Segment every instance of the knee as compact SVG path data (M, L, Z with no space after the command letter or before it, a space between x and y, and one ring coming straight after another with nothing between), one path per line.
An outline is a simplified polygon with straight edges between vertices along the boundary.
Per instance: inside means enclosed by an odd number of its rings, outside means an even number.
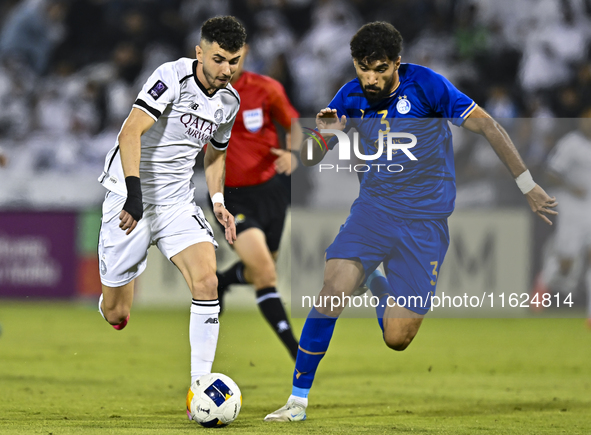
M217 277L215 273L208 273L199 279L195 280L191 283L191 291L193 298L198 299L203 299L207 300L217 297L217 291L218 281Z
M343 286L339 285L339 283L332 281L325 281L322 289L320 293L321 296L337 296L341 297L344 295L348 295L351 293L344 290Z
M383 337L386 345L391 349L398 351L403 351L409 346L412 341L414 337L408 334L404 334L395 332L390 332L386 330Z
M276 286L277 276L276 272L275 263L271 261L272 262L266 262L262 264L257 265L256 267L251 269L252 273L252 280L255 287L259 289Z

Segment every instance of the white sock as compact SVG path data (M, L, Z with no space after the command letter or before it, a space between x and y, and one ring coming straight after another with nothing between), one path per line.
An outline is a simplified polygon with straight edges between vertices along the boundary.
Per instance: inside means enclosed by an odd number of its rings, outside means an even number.
M105 316L102 310L101 306L103 299L103 295L102 292L99 298L98 305L98 310L102 317L106 320Z
M307 407L308 403L308 398L303 398L298 396L290 395L290 396L287 401L294 400L305 407Z
M219 332L219 322L218 317L220 309L218 300L203 301L193 299L192 302L190 318L190 335L189 333L191 352L191 384L199 377L205 374L211 373L211 368L214 360L217 344Z

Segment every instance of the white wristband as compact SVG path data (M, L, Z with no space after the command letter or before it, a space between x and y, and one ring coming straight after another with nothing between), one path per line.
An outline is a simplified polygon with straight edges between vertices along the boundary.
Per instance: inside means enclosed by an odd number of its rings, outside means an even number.
M225 207L224 199L224 195L220 192L216 192L211 199L213 205L215 206L216 203L220 203Z
M515 180L520 190L525 194L529 193L536 185L533 179L529 170L527 170L518 176Z

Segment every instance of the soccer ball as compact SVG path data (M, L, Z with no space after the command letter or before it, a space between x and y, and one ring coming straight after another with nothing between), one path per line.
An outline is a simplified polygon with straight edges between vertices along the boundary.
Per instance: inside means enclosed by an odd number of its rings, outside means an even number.
M191 386L187 398L187 408L191 415L192 419L196 421L204 427L219 427L224 426L234 421L237 417L240 411L242 403L241 391L235 382L226 375L218 373L212 373L199 377Z

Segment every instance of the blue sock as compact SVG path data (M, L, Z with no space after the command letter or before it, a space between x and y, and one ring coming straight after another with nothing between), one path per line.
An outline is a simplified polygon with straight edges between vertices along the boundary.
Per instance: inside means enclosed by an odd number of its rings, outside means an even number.
M320 362L327 350L332 337L337 318L324 315L320 313L314 308L312 308L304 325L300 338L299 345L293 378L293 386L292 395L299 397L306 398L312 385L317 368Z
M387 280L380 270L377 269L367 278L366 283L373 295L379 298L379 303L376 308L377 319L380 327L384 332L383 319L389 296L394 296L391 288Z

